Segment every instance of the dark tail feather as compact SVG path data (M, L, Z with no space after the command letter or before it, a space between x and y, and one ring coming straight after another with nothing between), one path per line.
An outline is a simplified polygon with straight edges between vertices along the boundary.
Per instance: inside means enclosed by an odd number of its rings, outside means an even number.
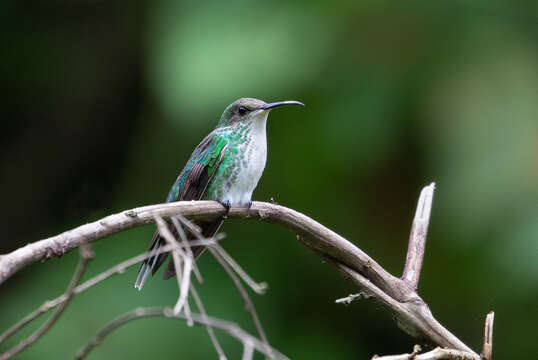
M135 287L140 291L142 288L150 272L152 272L152 276L162 264L165 260L169 253L160 253L152 256L143 261L138 273L138 275L135 283ZM157 230L154 235L152 241L148 250L149 252L158 250L165 242L163 238L159 235L159 231Z
M214 236L217 232L223 222L223 219L219 219L214 221L200 223L199 226L201 228L203 237L206 238L210 238ZM163 274L163 279L166 280L176 275L173 259L170 259L169 263L167 266L167 268ZM195 260L199 258L206 248L205 246L192 246L191 249L193 256Z
M149 274L154 275L167 258L170 253L161 253L163 254L154 255L144 260L139 270L135 285L135 289L141 290ZM200 223L199 225L202 230L202 235L206 238L213 237L220 227L223 221L222 218L214 221ZM165 240L160 235L158 229L154 235L148 251L155 251L165 244ZM163 275L165 280L175 276L175 269L172 259ZM192 250L194 259L196 259L205 251L205 246L195 246L190 249ZM178 234L174 227L172 230L172 235L177 238Z

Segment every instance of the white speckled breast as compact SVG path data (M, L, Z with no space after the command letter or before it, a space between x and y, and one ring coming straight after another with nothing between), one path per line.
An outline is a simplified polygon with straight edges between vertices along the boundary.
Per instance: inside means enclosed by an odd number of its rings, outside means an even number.
M265 167L267 156L267 149L266 128L267 112L262 117L254 122L247 135L248 140L238 144L234 144L244 156L239 160L234 169L229 181L224 184L223 202L229 201L231 205L247 205L251 200L252 194L257 185Z

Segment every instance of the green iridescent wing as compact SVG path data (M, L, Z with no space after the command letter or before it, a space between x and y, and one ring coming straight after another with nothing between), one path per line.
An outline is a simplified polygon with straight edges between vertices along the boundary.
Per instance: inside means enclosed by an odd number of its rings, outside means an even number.
M169 193L166 201L171 202L185 200L198 200L202 198L209 184L215 175L226 153L228 143L224 138L211 132L206 138L205 137L194 151L185 167L177 179Z
M224 138L214 133L210 133L196 148L190 158L187 164L178 177L171 189L166 200L168 202L187 200L197 200L201 199L223 160L227 152L228 144ZM169 253L163 253L146 259L141 265L135 285L136 288L141 289L147 276L150 272L154 274L166 259ZM200 224L203 236L209 237L213 236L220 226L222 219ZM155 250L164 243L157 229L149 246L149 251ZM203 252L204 247L193 247L192 249L195 259ZM167 279L175 274L174 268L171 265L164 274L164 278ZM178 237L173 227L173 236Z

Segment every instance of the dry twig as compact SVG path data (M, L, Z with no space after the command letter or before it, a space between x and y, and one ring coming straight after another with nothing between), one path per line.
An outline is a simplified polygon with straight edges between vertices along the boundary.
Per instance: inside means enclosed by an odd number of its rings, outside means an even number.
M74 294L74 291L86 269L88 263L94 255L88 244L82 244L80 247L80 260L72 279L65 293L65 299L50 318L36 331L30 336L19 343L19 344L0 355L0 360L6 360L16 355L24 350L31 345L47 332L59 318L67 306Z
M265 282L261 282L259 283L254 281L241 267L225 250L220 244L216 244L211 247L218 251L221 256L229 265L242 280L256 293L261 295L265 293L269 285Z
M335 300L335 303L340 304L348 305L352 302L358 299L364 298L368 298L369 296L363 291L355 294L351 294L346 297Z
M379 357L377 355L372 358L372 360L435 360L475 360L476 358L473 354L463 351L451 349L442 348L438 347L431 351L425 353L419 354L417 353L420 351L420 347L415 346L414 351L410 354L392 355Z
M246 310L250 313L259 336L262 341L266 346L268 353L271 352L269 343L262 326L253 303L244 287L242 286L241 282L232 269L229 262L225 259L220 251L222 247L209 246L208 250L222 267L231 279L244 301ZM199 239L203 237L198 227L186 219L180 219L183 223L195 237ZM231 262L239 267L233 259L226 253ZM250 279L242 269L240 270Z
M247 293L245 289L242 285L239 279L231 269L226 262L216 250L209 246L209 250L213 256L225 271L232 281L234 285L237 289L244 301L246 310L250 313L254 324L260 338L269 350L270 346L262 326L253 303Z
M72 296L76 295L92 287L114 275L123 273L129 267L135 265L152 256L171 251L173 249L178 245L171 246L167 245L160 248L156 251L149 251L122 262L99 274L79 285L74 290ZM64 303L67 299L67 297L65 293L52 300L44 302L40 307L23 318L0 335L0 344L19 331L33 321L57 306ZM223 234L217 234L213 239L203 240L196 240L191 242L192 246L209 246L224 238Z
M434 186L430 185L423 191L430 192L430 198L421 196L416 220L413 227L403 279L393 276L360 249L339 235L308 217L291 209L269 203L255 202L249 207L232 207L226 214L226 209L218 203L212 201L180 202L148 206L109 216L99 221L85 225L57 236L30 244L0 258L0 283L25 266L42 259L62 254L78 246L83 242L92 241L126 229L154 222L154 216L169 217L180 215L194 219L214 219L227 214L228 219L237 218L259 219L279 224L292 230L305 245L328 260L339 271L388 307L397 320L397 324L409 334L445 348L466 352L474 359L479 359L479 356L441 325L433 316L428 307L416 292L424 251L425 239Z
M178 300L174 308L174 313L179 314L184 307L188 325L192 325L192 321L190 317L190 309L188 303L188 294L190 286L190 278L192 266L192 257L189 258L183 250L178 245L171 253L177 276L179 295ZM156 215L156 222L158 226L159 232L165 239L169 245L177 245L177 241L168 228L165 222L160 216ZM183 261L184 267L182 271L181 264Z
M435 183L432 183L422 189L417 206L415 216L413 221L410 235L405 267L402 278L408 285L415 289L417 289L423 262L424 254L433 198L435 187Z
M195 260L193 253L191 249L191 245L179 220L177 219L184 218L180 215L170 218L178 234L185 252L191 259ZM192 261L193 270L199 282L202 283L203 279L195 261Z
M119 327L130 321L142 318L161 316L186 320L185 314L175 314L173 310L169 308L140 308L132 311L117 318L108 324L94 336L88 344L77 353L76 359L85 359L90 352L103 341L104 338ZM249 334L233 323L220 320L206 316L204 317L198 314L193 313L192 316L194 323L214 328L225 332L245 344L249 344L264 355L274 359L286 359L288 358L275 349L269 348L270 352L267 351L266 344Z
M219 360L228 360L214 332L212 327L208 325L205 325L210 338L219 356ZM197 306L201 316L207 322L207 314L199 296L192 282L191 285L190 292Z
M492 356L493 336L494 311L490 311L486 317L484 331L484 336L483 349L480 357L484 360L491 360Z
M254 347L250 342L246 342L244 345L243 351L242 360L249 360L253 359L254 351Z

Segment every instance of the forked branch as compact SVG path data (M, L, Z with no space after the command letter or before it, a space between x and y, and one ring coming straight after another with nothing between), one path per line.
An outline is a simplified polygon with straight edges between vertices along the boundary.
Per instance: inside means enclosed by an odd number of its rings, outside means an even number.
M372 296L388 308L395 316L398 326L412 336L441 347L464 352L472 359L477 360L481 357L468 347L439 323L433 316L425 303L416 292L423 259L434 187L433 183L423 190L411 232L408 254L403 279L393 276L359 248L339 235L303 214L285 207L269 203L255 202L249 207L232 207L227 214L225 208L219 203L212 201L198 201L180 202L142 207L119 213L53 237L30 244L0 258L0 284L16 272L36 261L62 254L87 242L93 241L127 229L155 222L155 217L172 218L180 215L192 219L215 219L226 214L228 218L244 218L257 219L282 225L297 234L301 242L327 260L340 272L365 291L366 296ZM251 350L249 345L244 348L248 355Z

